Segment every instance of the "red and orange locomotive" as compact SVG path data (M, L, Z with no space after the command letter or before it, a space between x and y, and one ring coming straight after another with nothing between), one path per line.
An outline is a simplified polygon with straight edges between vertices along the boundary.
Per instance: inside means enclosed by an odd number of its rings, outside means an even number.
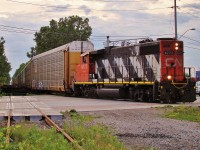
M76 67L75 81L74 84L73 89L75 96L96 97L113 97L125 99L130 99L134 101L158 101L167 103L180 102L192 102L196 100L195 91L195 82L191 77L191 68L184 68L184 59L183 42L168 38L163 38L156 41L146 39L134 44L130 41L129 42L123 41L110 42L108 38L107 46L103 49L82 53L80 63ZM120 46L115 46L116 43L122 45ZM108 45L112 43L112 47Z

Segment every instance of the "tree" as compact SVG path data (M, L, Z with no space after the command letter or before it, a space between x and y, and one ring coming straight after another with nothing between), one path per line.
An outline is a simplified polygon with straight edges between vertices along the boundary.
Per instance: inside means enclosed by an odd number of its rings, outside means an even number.
M5 41L3 37L1 37L0 42L0 86L4 85L5 84L9 84L10 80L10 76L9 73L11 70L11 66L7 59L7 56L6 58L4 47Z
M92 29L89 25L89 19L87 18L84 19L78 16L69 16L71 17L60 18L58 22L54 20L51 20L49 26L45 26L40 28L40 31L35 33L35 37L34 39L36 43L36 46L31 48L31 52L27 52L27 57L31 58L33 56L49 50L65 44L71 42L75 40L88 40L88 39L92 33Z
M36 51L34 47L31 47L31 51L29 52L27 52L27 57L30 58L31 58L36 55Z
M19 68L17 69L16 70L12 78L13 79L15 79L17 76L24 68L28 63L29 62L20 64Z

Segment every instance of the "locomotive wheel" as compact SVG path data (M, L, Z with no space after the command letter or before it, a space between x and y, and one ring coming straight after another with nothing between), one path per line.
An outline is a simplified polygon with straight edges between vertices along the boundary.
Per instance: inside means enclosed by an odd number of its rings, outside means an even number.
M97 98L96 88L95 87L91 87L90 90L90 96L89 97L93 98Z
M83 96L89 98L96 98L97 97L96 88L94 87L84 87L83 90Z
M137 101L143 101L143 97L144 97L143 93L142 93L138 90L136 90L134 96L134 100Z
M84 97L88 98L89 96L89 87L85 87L81 90L84 90L82 92Z
M135 93L134 96L134 100L136 101L140 101L138 100L139 98L139 93Z
M161 101L161 103L169 104L173 104L177 102L174 100L174 95L173 97L170 93L169 96L168 94L166 99Z

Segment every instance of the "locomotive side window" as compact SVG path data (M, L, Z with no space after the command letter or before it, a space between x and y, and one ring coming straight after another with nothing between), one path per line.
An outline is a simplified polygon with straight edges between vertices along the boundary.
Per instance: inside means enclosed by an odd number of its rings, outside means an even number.
M83 55L82 62L83 63L87 63L87 61L85 60L87 60L85 55L84 57Z

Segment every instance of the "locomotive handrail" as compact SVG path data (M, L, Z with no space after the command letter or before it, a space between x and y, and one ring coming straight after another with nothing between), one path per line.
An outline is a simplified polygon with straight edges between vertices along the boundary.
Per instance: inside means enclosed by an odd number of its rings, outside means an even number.
M193 67L184 67L184 72L185 74L185 70L188 69L189 69L189 77L186 77L186 81L187 81L182 87L178 87L173 83L176 83L172 81L172 85L176 88L178 89L182 89L188 85L189 84L189 80L191 77L191 69L194 69L195 72L195 68Z
M187 81L190 79L186 78L187 82L184 84L183 82L184 85L182 87L178 87L173 83L176 83L172 81L172 85L176 88L178 89L182 89L186 87L187 86L189 82Z
M143 43L148 42L152 42L153 40L148 37L145 36L145 37L138 38L132 39L119 40L111 41L109 40L105 42L103 42L104 46L125 46L134 45L141 42Z

